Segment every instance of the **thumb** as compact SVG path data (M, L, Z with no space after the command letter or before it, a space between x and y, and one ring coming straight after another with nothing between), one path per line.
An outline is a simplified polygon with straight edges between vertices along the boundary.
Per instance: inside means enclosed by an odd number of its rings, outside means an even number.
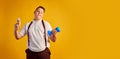
M17 18L17 22L20 26L21 25L21 21L20 18Z

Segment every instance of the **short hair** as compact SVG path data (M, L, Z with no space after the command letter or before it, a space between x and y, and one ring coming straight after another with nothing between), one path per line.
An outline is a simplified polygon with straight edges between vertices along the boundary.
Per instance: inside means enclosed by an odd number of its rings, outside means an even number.
M39 8L43 9L43 10L45 14L45 8L43 6L39 6L35 9L34 14L35 12L35 11L39 9Z

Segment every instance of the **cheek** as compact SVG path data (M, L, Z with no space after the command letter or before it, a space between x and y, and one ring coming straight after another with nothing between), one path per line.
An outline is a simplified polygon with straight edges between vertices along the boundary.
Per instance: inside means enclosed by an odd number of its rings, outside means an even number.
M36 15L41 14L39 12L35 12Z
M36 17L37 13L37 12L35 12L34 14Z
M44 15L44 14L45 13L41 14Z
M40 14L40 16L43 16L43 14Z
M43 14L40 15L43 16Z

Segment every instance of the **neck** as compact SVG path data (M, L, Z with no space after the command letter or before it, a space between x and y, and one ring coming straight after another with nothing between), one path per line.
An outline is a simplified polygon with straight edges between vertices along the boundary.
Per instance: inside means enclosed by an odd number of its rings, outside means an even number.
M42 18L38 19L33 19L37 22L40 20L42 20Z

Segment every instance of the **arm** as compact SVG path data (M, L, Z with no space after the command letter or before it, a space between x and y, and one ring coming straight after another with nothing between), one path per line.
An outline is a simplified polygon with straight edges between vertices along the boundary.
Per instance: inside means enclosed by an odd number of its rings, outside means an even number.
M54 29L52 30L52 34L53 35L49 36L49 39L53 42L57 41L56 40L56 35L57 31Z
M21 38L22 38L21 34L17 31L15 31L15 37L17 40Z
M20 27L18 23L16 23L15 26L14 34L16 39L18 40L18 39L22 38L22 36L19 32Z

